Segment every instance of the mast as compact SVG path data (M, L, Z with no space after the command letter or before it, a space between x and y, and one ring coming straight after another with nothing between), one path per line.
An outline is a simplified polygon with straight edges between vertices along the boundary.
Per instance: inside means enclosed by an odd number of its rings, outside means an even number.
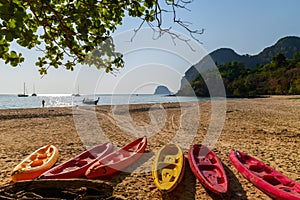
M27 96L25 92L26 90L25 81L23 84L23 94L18 94L18 97L28 97L28 94Z
M33 91L32 96L37 96L37 94L35 92L35 85L33 83Z
M78 92L74 94L72 94L72 96L79 97L80 96L79 91L79 84L77 90L78 88Z

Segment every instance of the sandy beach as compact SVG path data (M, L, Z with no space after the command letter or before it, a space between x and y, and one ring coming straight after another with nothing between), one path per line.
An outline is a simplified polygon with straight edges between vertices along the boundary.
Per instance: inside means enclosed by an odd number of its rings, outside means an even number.
M194 176L187 165L184 178L178 187L170 193L161 193L154 185L151 174L151 157L160 147L172 141L179 141L183 144L183 149L187 153L188 145L202 143L208 131L212 113L210 101L193 102L180 104L176 103L133 105L61 108L16 109L0 110L0 146L1 186L7 185L11 181L9 173L15 165L36 149L47 144L54 144L59 150L60 156L57 164L64 162L92 146L109 140L117 147L121 147L138 137L144 135L148 137L147 153L149 159L144 159L131 171L119 173L110 180L104 180L112 186L111 199L245 199L271 199L245 179L231 164L228 159L228 153L233 149L239 149L263 161L284 174L300 183L300 101L299 96L273 96L269 98L227 100L225 121L217 142L214 146L214 150L218 155L223 163L229 179L229 192L222 197L216 196L207 191ZM188 115L194 112L195 108L199 108L200 115Z

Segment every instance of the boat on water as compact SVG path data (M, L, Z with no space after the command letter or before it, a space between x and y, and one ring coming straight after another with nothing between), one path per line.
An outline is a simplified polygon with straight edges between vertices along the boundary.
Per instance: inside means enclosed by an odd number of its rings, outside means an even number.
M18 94L18 97L28 97L28 95L26 94Z
M99 100L100 100L100 98L99 96L97 100L96 100L85 98L83 99L82 103L84 104L97 105Z
M25 91L26 91L26 86L24 82L23 87L23 94L19 94L16 96L21 97L28 97L28 96Z
M33 92L31 96L37 96L37 94L35 92L35 86L33 84Z
M72 96L76 97L80 97L81 96L79 92L79 87L79 85L77 89L78 91L77 93L73 93Z

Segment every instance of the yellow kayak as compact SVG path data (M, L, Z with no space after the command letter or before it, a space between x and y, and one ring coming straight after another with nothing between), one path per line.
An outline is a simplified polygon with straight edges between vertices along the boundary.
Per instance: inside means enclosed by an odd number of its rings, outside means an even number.
M55 146L51 145L47 145L38 149L23 160L12 170L11 175L13 182L15 182L23 180L30 180L38 177L43 173L52 167L56 162L58 158L58 150Z
M154 161L152 171L152 175L155 184L159 190L169 192L173 190L180 182L182 179L184 175L185 167L185 161L183 153L181 149L178 145L174 144L168 144L159 150L156 155Z

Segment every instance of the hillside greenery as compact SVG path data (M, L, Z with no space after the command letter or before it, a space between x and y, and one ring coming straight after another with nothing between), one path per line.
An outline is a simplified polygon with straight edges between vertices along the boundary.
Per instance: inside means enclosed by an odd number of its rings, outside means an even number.
M254 97L264 95L287 95L300 94L300 52L296 52L292 59L287 59L284 54L280 53L276 54L272 59L272 61L266 64L257 66L255 68L251 69L245 67L244 63L236 62L235 61L218 66L226 91L227 97ZM208 70L201 76L200 74L190 83L197 96L210 96L209 91L205 83L208 80L204 80L203 77L209 77L214 74Z

